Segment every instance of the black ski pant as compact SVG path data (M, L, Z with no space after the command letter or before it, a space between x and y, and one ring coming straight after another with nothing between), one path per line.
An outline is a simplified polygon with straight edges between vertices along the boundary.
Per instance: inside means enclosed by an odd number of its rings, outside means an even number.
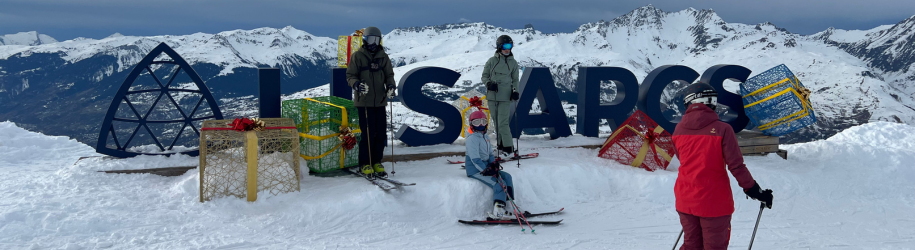
M359 143L359 166L370 165L381 162L386 142L386 117L386 110L384 106L381 107L358 107L359 124L361 132L361 140Z

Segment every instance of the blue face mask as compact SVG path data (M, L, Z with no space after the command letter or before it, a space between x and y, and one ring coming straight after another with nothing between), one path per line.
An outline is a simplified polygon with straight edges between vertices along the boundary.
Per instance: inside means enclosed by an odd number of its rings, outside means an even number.
M487 128L487 125L483 125L479 126L473 126L473 128L476 132L477 131L485 132Z

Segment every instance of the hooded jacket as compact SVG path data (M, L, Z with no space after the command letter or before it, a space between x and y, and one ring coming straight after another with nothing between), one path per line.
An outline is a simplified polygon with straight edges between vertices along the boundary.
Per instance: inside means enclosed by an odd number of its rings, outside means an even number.
M519 79L519 67L512 54L505 56L498 52L496 52L494 56L489 59L484 66L482 77L482 81L484 84L490 81L494 82L498 84L498 92L491 91L487 91L486 98L487 100L498 101L511 101L510 98L512 91L518 89Z
M739 186L745 189L750 188L756 183L744 163L740 149L737 143L736 136L731 126L718 120L718 114L704 104L693 104L688 106L686 113L676 128L672 138L681 163L674 189L676 200L676 210L684 213L702 217L716 217L730 215L734 212L734 202L729 179L725 170L725 165L738 182Z
M346 71L346 78L349 86L355 88L355 84L361 81L365 83L368 87L368 92L365 96L355 92L353 99L355 107L385 107L387 104L386 84L395 85L392 63L383 48L379 48L374 54L363 47L351 55L350 62ZM378 63L379 67L376 71L370 68L372 62Z

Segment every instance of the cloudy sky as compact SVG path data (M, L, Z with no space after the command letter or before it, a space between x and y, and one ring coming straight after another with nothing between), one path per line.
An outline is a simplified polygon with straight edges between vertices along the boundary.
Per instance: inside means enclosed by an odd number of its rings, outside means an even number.
M0 35L34 30L62 41L78 37L103 38L116 32L126 35L180 35L198 32L215 33L226 30L292 26L315 35L333 37L367 26L378 26L385 33L396 27L410 27L462 22L483 22L506 28L521 28L530 23L537 29L547 33L572 32L583 23L612 19L636 8L650 4L665 11L677 11L691 7L698 9L712 9L727 22L754 24L768 21L795 33L810 34L832 27L843 29L868 29L885 24L894 24L915 14L915 0L694 0L618 1L600 0L566 1L554 0L512 0L508 1L474 0L445 1L429 0L341 0L325 1L303 0L86 0L0 0Z

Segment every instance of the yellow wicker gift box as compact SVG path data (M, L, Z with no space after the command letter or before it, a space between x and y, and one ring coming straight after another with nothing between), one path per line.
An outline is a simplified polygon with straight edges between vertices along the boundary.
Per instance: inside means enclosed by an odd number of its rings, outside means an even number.
M487 117L492 121L488 107L488 103L485 99L485 95L475 90L468 91L470 92L462 94L460 98L451 103L455 107L461 112L462 124L461 136L466 138L468 136L473 133L468 120L469 115L473 112L480 110L486 113ZM487 133L494 133L495 129L489 129Z
M199 169L200 181L199 193L201 202L224 196L247 197L247 201L256 201L258 192L268 192L273 195L300 190L299 178L300 174L298 151L299 151L299 138L292 120L283 118L246 119L248 118L231 120L214 120L204 121L200 133L200 165Z
M358 165L358 143L360 139L361 131L359 125L358 115L352 101L342 98L331 96L287 100L282 102L282 116L293 120L301 138L300 145L300 156L305 159L310 170L317 173L322 173Z

